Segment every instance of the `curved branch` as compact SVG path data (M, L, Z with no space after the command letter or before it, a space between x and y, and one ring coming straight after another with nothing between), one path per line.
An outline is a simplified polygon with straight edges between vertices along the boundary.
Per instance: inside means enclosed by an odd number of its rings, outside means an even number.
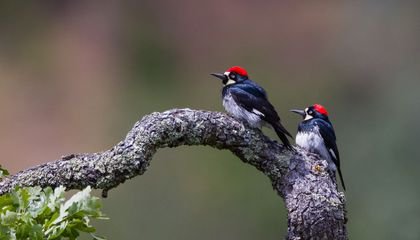
M0 184L0 195L9 192L16 186L49 186L56 187L62 185L69 189L82 189L88 185L102 190L105 197L107 191L117 186L126 180L142 174L146 171L157 149L167 147L176 147L182 145L208 145L215 148L230 150L244 162L252 165L269 177L274 188L285 201L288 212L288 239L347 239L345 224L344 195L338 192L335 182L331 178L326 170L327 162L298 148L295 152L288 151L276 142L263 135L260 130L251 128L223 113L186 109L175 109L160 113L152 113L136 123L125 139L109 150L99 153L73 154L52 162L40 165L20 172L13 176L4 179Z

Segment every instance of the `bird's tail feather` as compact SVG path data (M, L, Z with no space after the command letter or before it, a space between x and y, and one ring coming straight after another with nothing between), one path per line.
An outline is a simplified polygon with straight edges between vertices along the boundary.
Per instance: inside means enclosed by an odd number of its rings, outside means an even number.
M286 135L291 136L289 137L293 138L289 132L282 126L280 122L277 123L272 125L276 133L284 145L287 149L292 150L293 148Z
M339 167L337 167L337 169L340 179L342 186L345 192L346 188L345 185L341 171Z

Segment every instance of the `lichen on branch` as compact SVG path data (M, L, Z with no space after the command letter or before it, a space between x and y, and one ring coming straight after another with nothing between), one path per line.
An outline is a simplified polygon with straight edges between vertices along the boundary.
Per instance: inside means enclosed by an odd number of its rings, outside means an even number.
M288 211L289 224L287 239L348 239L345 224L344 195L337 190L336 184L326 170L326 161L318 159L316 155L310 154L300 149L292 151L287 150L281 145L265 136L260 130L251 128L239 121L224 113L200 110L182 109L173 109L160 113L153 113L144 117L130 130L125 139L107 151L96 153L72 154L52 162L46 163L20 172L4 179L0 183L0 195L9 192L16 186L33 186L50 187L64 186L68 189L82 189L88 186L98 189L102 189L105 197L108 191L129 179L143 174L147 169L155 152L160 148L173 147L184 145L205 145L220 149L225 149L229 150L245 163L252 165L268 177L277 193L285 200Z

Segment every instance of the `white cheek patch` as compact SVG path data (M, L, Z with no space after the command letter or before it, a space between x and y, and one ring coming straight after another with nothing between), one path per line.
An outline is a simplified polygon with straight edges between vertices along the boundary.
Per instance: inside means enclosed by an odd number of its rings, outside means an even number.
M313 118L311 115L307 114L306 115L306 116L304 120L308 120Z
M260 116L264 116L262 117L266 116L261 112L256 109L252 109L252 112Z
M236 83L234 80L229 79L225 85L230 85Z

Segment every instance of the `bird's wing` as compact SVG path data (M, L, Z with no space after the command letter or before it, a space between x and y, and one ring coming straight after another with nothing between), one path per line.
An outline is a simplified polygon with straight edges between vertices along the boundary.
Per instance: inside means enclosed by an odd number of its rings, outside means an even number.
M239 87L235 86L229 89L233 99L237 104L245 109L251 113L258 115L260 118L271 125L283 143L289 150L293 148L288 140L286 134L292 138L291 134L288 132L280 122L280 118L274 108L271 104L267 99L265 92L254 86L248 84Z
M338 169L340 165L340 157L337 145L336 144L336 136L332 125L324 120L318 119L314 123L319 127L319 131L324 141L325 145L329 152L337 167Z
M340 167L340 157L338 149L336 143L336 137L335 132L332 125L326 121L319 119L317 119L315 123L315 124L319 126L319 131L321 135L324 140L325 145L329 152L336 167L344 190L346 190L346 189L342 173Z
M267 99L264 93L260 91L256 88L252 86L243 85L243 86L234 87L230 88L230 92L232 96L236 103L250 112L260 116L263 120L271 124L274 124L280 121L280 119L275 109Z

